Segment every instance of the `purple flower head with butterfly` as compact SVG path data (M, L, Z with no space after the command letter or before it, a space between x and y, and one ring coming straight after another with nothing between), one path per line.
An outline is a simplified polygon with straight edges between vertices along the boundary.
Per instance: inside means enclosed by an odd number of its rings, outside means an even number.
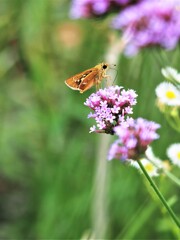
M126 115L128 115L133 113L132 106L136 104L136 99L137 95L134 90L124 90L123 87L115 86L111 86L111 87L103 89L101 89L95 93L91 94L87 100L86 99L85 105L89 107L93 110L88 116L88 118L94 118L97 124L97 128L96 126L94 126L90 128L90 132L99 132L103 133L114 134L114 127L119 125L122 126L128 126L129 124L132 120L133 119Z

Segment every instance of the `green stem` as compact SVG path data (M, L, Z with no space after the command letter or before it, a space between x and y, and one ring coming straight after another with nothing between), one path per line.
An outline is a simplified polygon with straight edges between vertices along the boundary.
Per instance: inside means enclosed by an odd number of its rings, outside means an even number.
M159 169L163 171L162 172L170 179L179 186L180 186L180 180L170 172L166 170L162 169Z
M97 162L96 171L94 179L94 185L93 192L94 196L92 208L92 215L93 231L93 235L94 239L104 239L107 233L108 222L107 215L108 217L107 205L107 201L106 203L107 197L107 177L108 175L107 160L106 161L107 152L103 150L109 148L110 138L111 137L107 134L103 134L101 135L100 136L99 143L97 157Z
M179 119L180 121L179 117L175 116L177 117L174 116L173 118L170 114L169 116L169 112L168 111L165 115L167 121L172 128L178 132L180 132L180 128Z
M161 173L162 172L163 173L171 180L176 184L179 186L180 186L180 180L170 172L169 171L164 169L163 167L159 167L157 163L156 163L150 159L149 159L147 155L146 156L146 157L150 163L151 162L157 169L158 167L159 172Z
M178 227L179 229L180 227L180 223L178 219L173 211L167 203L165 199L161 193L158 188L155 184L151 178L148 174L140 160L138 161L137 161L142 171L152 187L165 207Z

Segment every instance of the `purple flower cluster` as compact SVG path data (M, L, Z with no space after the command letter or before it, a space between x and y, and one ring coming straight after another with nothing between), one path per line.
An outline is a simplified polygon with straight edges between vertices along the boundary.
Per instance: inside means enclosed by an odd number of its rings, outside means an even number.
M130 40L126 48L125 53L127 55L134 55L142 48L150 46L155 45L163 47L167 49L173 49L176 45L180 39L180 0L144 0L136 4L127 7L122 11L120 12L118 16L113 19L112 26L116 29L122 30L125 36L130 36Z
M124 90L123 87L115 86L111 86L111 87L103 89L101 89L95 93L91 94L87 100L86 99L85 105L89 107L93 110L88 116L88 118L93 118L96 120L97 126L100 129L98 130L97 131L95 126L91 127L90 132L103 132L111 134L114 134L114 127L118 125L124 126L128 126L132 119L126 116L127 114L131 114L133 113L132 108L132 106L136 104L136 99L137 95L134 90Z
M88 18L94 16L100 16L112 10L110 9L118 9L123 6L131 2L131 0L73 0L70 12L70 16L73 18Z
M112 160L114 158L119 159L124 161L125 160L130 159L137 160L140 158L142 154L144 154L146 150L148 145L154 140L159 138L159 136L156 132L157 129L160 128L160 125L152 121L148 121L148 120L142 118L138 118L138 119L133 120L130 122L128 127L122 126L118 126L114 128L115 134L120 138L114 142L111 147L109 151L108 158L108 160Z

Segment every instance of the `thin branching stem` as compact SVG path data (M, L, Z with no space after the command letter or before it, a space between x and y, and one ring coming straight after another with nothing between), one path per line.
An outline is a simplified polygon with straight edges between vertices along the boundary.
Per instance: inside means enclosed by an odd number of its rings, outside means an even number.
M171 208L167 203L167 202L163 196L154 182L148 174L143 165L141 162L142 161L137 161L140 167L146 178L149 182L151 186L154 190L165 207L172 218L176 224L179 229L180 227L180 223L177 217Z

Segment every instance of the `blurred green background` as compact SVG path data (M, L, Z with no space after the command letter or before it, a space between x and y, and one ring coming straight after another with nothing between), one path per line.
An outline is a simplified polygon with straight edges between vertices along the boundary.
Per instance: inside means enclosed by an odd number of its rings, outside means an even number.
M59 0L0 0L0 137L0 239L86 239L87 235L92 233L92 206L94 177L96 170L97 153L100 135L96 134L89 134L89 128L94 124L94 120L87 120L89 110L84 104L85 100L95 89L90 90L83 94L71 90L64 84L64 80L76 73L91 67L104 60L112 35L118 37L119 33L109 28L107 19L71 20L68 15L71 1ZM156 197L149 194L149 187L140 175L137 170L119 163L119 161L108 162L108 192L107 196L108 208L108 222L107 239L178 239L177 231L170 218L160 204ZM177 133L169 127L163 115L159 111L155 104L155 88L163 79L160 68L169 65L178 69L180 60L179 47L170 52L155 48L142 51L138 56L129 59L121 55L118 62L116 83L125 87L135 89L138 94L138 103L134 109L134 117L143 117L153 120L163 125L159 131L161 137L152 146L159 157L166 159L165 151L169 144L177 142L179 137ZM171 203L174 210L180 217L180 210L177 198L179 188L162 175L156 182L164 195ZM173 173L178 175L178 169L173 168Z

